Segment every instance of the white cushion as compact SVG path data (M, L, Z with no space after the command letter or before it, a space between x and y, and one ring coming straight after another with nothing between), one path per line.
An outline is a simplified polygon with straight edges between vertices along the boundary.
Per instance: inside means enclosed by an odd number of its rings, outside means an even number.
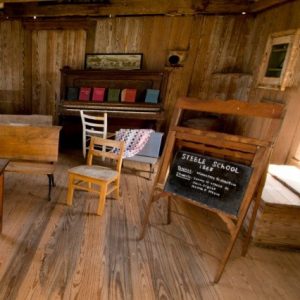
M80 165L72 168L68 170L70 174L71 173L72 173L92 178L99 179L107 180L111 180L117 177L118 176L118 172L109 168L98 166L93 165L93 166L84 165Z

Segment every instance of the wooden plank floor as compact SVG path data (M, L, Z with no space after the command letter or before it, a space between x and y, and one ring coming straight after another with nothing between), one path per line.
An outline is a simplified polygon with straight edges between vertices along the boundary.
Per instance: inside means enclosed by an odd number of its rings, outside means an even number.
M170 299L300 299L300 253L260 248L252 246L246 257L240 257L240 242L236 246L219 284L212 283L218 263L228 240L228 235L223 225L213 214L175 203L173 207L172 224L167 226L161 225L165 218L165 203L162 201L155 204L151 216L151 225L143 241L136 241L151 186L151 182L132 174L124 173L121 180L122 188L122 196L119 201L108 199L103 217L96 216L97 199L95 195L84 192L75 192L74 206L70 208L65 205L68 167L82 163L80 152L61 154L55 177L57 185L54 189L52 202L46 201L47 189L47 178L17 174L5 174L4 230L0 238L0 299Z

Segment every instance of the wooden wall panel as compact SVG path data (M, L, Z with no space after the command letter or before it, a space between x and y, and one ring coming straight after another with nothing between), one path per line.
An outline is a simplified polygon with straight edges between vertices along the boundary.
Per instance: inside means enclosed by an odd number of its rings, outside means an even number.
M188 95L205 99L218 98L222 99L235 98L247 101L261 101L268 100L288 103L288 115L274 152L274 162L284 162L295 134L297 119L296 112L300 109L297 88L288 88L285 92L256 89L256 76L261 60L268 35L273 32L300 27L300 2L296 1L264 12L255 17L249 16L175 16L137 16L102 18L94 18L95 25L89 25L88 38L85 30L75 29L24 30L20 21L1 21L0 26L0 106L1 112L18 113L26 112L55 114L55 102L59 98L60 68L66 64L74 68L83 68L85 51L97 53L112 53L139 52L144 54L143 68L151 70L168 70L170 74L165 107L168 119L172 113L174 103L178 97ZM181 68L170 68L165 66L169 50L187 50L187 59ZM253 127L248 130L255 134L260 131L260 125ZM299 74L300 63L296 66ZM53 25L57 20L53 19Z
M86 32L83 30L36 30L32 32L32 113L43 114L51 114L55 116L56 104L59 99L60 89L60 69L64 66L69 66L73 68L83 68L84 64L86 41Z
M143 68L153 70L160 70L164 68L171 30L172 30L172 17L127 17L125 18L121 18L99 19L97 23L95 46L95 52L117 53L132 52L140 52L144 54ZM180 18L184 25L188 18Z
M284 91L280 91L256 88L258 70L260 66L266 43L269 34L290 29L300 28L300 1L296 1L267 11L257 16L252 31L253 39L249 40L247 46L251 51L251 57L248 68L252 68L252 72L254 75L253 82L249 94L249 101L265 101L282 102L287 105L287 111L283 125L272 155L272 162L280 164L287 162L290 147L291 148L293 139L296 133L296 129L300 116L299 112L300 110L300 93L299 89L300 83L300 60L299 58L295 69L296 79L294 87L288 88ZM256 133L260 129L255 129Z
M171 114L174 103L178 97L186 95L195 56L195 50L198 46L194 41L194 33L197 37L197 28L200 24L201 17L173 17L159 16L151 17L131 17L121 18L99 19L97 22L94 52L116 53L133 52L143 53L143 68L151 70L167 70L170 72L168 89L165 101L165 106L168 118ZM188 50L187 60L182 68L166 68L166 63L169 50Z
M249 51L245 46L250 34L251 25L254 23L252 18L225 16L206 16L200 28L200 35L197 55L190 85L189 91L189 95L198 97L202 99L218 98L225 99L238 96L243 99L247 99L248 88L252 78L249 73L249 69L246 67L245 60L249 55Z
M169 123L173 111L174 105L177 99L182 96L187 96L190 82L193 71L195 59L197 55L198 49L198 41L200 34L199 28L201 28L203 20L203 17L190 17L188 21L184 23L178 18L173 18L172 23L173 21L172 31L171 31L168 49L171 50L186 50L186 58L183 64L183 67L173 68L169 68L170 73L169 76L169 82L167 96L165 103L165 108L167 116L167 123ZM167 58L167 54L165 60L165 62Z
M17 21L2 21L0 24L0 113L22 113L25 108L23 94L23 70L24 48L24 33L22 27L21 22Z

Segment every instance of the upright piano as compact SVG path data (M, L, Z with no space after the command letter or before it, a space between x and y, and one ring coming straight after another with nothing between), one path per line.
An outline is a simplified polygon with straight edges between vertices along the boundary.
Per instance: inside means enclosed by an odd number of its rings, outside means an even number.
M79 123L79 110L91 111L97 114L97 112L108 112L108 122L109 130L121 128L140 128L151 127L158 131L160 130L165 119L164 108L164 100L166 91L168 75L167 71L125 70L96 70L92 69L82 70L76 70L65 66L61 71L61 94L60 101L57 108L59 123L62 125L66 124L68 120L77 118ZM120 91L127 89L136 89L136 98L134 102L122 102L120 97L116 102L107 102L107 95L110 89L116 89ZM91 96L85 100L79 100L79 94L82 88L88 88L92 93L94 88L105 88L105 96L103 102L95 101L91 100ZM147 90L155 90L158 94L157 100L150 103L145 102ZM78 93L78 100L74 93L70 96L70 89Z

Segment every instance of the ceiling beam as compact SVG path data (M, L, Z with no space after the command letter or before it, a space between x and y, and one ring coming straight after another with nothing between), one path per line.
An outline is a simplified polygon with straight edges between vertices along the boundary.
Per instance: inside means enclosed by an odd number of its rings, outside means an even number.
M203 1L195 0L182 1L176 0L153 0L149 1L131 0L111 0L111 4L64 4L22 3L15 4L13 3L6 3L4 9L5 13L9 16L14 17L30 17L34 16L47 17L87 16L115 16L138 15L186 15L209 14L238 14L248 9L248 5L244 4L241 4L241 1Z
M261 12L271 8L277 6L288 3L289 2L293 2L296 0L261 0L256 2L255 2L250 5L250 9L249 12L254 13Z
M143 15L167 15L171 16L186 15L217 14L223 15L230 14L239 14L243 12L252 13L257 13L275 6L295 1L296 0L261 0L254 2L235 0L229 1L225 0L221 1L209 0L188 0L184 1L174 0L147 0L143 1L139 0L111 0L110 3L94 3L86 4L64 3L66 4L48 3L55 0L6 0L3 11L6 16L17 18L20 17L71 17L75 16L80 17L84 17L88 16L95 17Z
M18 4L22 3L37 2L47 2L58 1L56 0L0 0L0 5L3 4L1 5L6 4L14 4L12 3Z
M42 18L44 19L40 19L34 20L33 19L25 20L23 23L24 28L28 30L82 30L89 30L90 28L94 28L96 25L96 21L92 20L86 20L86 18L58 19L56 19L54 23L50 17L50 19Z

